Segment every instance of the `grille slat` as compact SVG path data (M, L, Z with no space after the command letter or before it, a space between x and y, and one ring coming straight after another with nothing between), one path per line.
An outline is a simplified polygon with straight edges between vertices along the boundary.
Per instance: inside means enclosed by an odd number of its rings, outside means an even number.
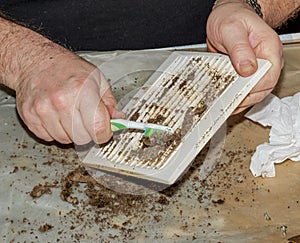
M194 109L196 119L191 124L195 123L201 118L201 114L197 114L197 109L205 111L212 103L237 75L227 60L215 57L179 56L165 70L149 88L145 89L146 91L140 98L131 109L129 117L133 117L134 115L138 114L136 121L143 122L148 122L157 119L162 125L171 126L176 132L180 131L186 112L190 109ZM177 145L172 144L158 149L156 156L154 155L149 158L144 154L137 152L143 149L145 153L149 152L143 146L143 134L139 132L132 132L124 131L115 139L99 150L96 156L103 157L116 164L126 165L136 167L156 169L162 168L170 155Z

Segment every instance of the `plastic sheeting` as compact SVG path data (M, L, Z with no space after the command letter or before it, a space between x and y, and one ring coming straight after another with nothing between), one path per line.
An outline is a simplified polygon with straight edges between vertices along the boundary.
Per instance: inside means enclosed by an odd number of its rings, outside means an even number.
M113 203L109 211L105 205L101 207L83 206L87 200L85 192L86 184L80 182L73 190L73 195L79 198L80 203L74 206L60 198L62 179L81 164L76 150L71 147L43 143L30 134L20 120L16 112L14 95L2 87L0 94L0 233L2 242L234 242L242 240L248 242L286 242L288 237L300 234L299 222L300 218L300 189L299 184L300 164L288 162L277 167L277 177L268 179L253 178L249 170L250 159L256 146L268 139L268 130L244 118L242 114L231 117L225 125L225 141L218 150L218 164L213 172L208 176L203 171L202 162L216 159L207 157L208 148L204 149L195 160L194 164L179 182L163 191L140 196L130 202L126 199L127 195L123 195L118 192L110 191L110 196ZM114 91L121 104L126 102L131 93L135 91L169 55L169 51L138 51L140 52L79 53L83 57L99 66L111 83ZM284 53L286 64L279 83L274 92L280 98L300 91L300 45L286 45ZM51 194L45 194L38 198L31 198L30 193L35 186L50 183ZM122 203L124 198L127 200L129 211L118 209ZM287 226L287 236L283 235L280 228L283 224ZM265 217L266 212L271 219Z

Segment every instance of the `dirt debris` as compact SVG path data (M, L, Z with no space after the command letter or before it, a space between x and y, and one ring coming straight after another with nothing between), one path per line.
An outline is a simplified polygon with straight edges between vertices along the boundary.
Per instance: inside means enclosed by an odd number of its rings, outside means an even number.
M52 229L54 226L51 225L47 223L45 224L41 226L40 226L38 230L40 230L38 231L43 233L48 231Z
M57 187L58 182L56 180L54 183L50 183L46 182L44 185L40 184L36 185L32 190L30 193L30 196L33 198L38 198L45 194L52 194L52 192L51 188L56 187Z

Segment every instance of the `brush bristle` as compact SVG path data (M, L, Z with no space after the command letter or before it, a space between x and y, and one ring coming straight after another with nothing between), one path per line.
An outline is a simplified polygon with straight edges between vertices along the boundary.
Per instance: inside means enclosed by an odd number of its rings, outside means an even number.
M152 128L146 128L144 132L144 136L147 137L149 137L155 133L158 134L160 134L164 132L161 130L156 129Z

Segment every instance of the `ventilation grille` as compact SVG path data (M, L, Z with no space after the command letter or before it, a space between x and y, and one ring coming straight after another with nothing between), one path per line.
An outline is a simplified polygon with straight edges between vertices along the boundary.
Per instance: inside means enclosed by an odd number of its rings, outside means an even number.
M175 130L175 134L170 137L166 135L166 141L152 146L146 146L144 137L142 132L132 130L123 132L114 136L110 142L97 148L96 157L110 161L114 166L123 165L136 168L144 168L158 170L165 166L170 156L185 139L185 137L200 120L203 115L214 102L222 93L238 76L230 63L229 59L218 56L183 56L179 55L166 66L154 82L147 82L141 90L128 104L125 109L129 119L140 122L149 122L164 125L171 127ZM149 87L145 85L152 83Z

